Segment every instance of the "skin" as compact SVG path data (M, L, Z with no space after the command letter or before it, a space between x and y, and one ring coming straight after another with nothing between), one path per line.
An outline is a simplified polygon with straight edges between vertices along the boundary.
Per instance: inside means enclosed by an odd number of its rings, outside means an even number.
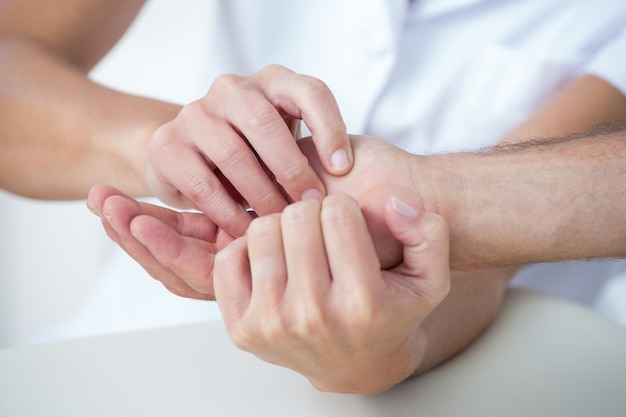
M214 278L215 292L227 328L235 344L269 362L293 369L307 377L315 387L322 391L376 393L403 380L421 363L427 338L420 324L445 297L449 289L448 246L447 226L441 217L430 213L420 213L398 200L389 200L384 208L386 222L392 233L403 245L403 263L387 270L381 269L368 229L357 202L344 194L334 194L321 201L311 199L291 205L278 215L260 217L252 223L245 237L238 239L216 256ZM364 261L357 263L345 261L350 256Z
M397 157L410 161L417 157L422 163L418 164L437 178L456 170L463 173L465 189L457 189L448 196L468 195L473 197L459 205L467 208L464 216L449 217L468 226L456 235L457 254L450 252L450 261L457 267L475 268L479 258L481 267L501 265L503 260L519 262L577 258L576 251L583 248L595 257L626 257L626 233L621 208L625 202L620 179L626 154L626 131L598 137L578 137L565 142L483 153L442 155L434 157L409 155L379 139L366 137L353 138L356 164L351 174L336 180L344 189L364 181L350 182L352 175L372 173L371 182L383 177L390 164L375 167L375 160L384 161L381 155L397 153ZM207 238L219 242L221 233L199 213L175 213L166 209L161 213L148 213L146 207L157 210L154 206L144 206L108 187L96 187L89 200L110 219L124 219L124 223L116 225L120 232L112 230L106 216L103 221L111 237L123 245L133 241L139 258L148 253L152 260L152 273L157 277L166 275L178 285L187 284L207 298L213 298L213 261L220 248L226 247L224 239L211 248L214 253L202 246ZM513 271L507 268L452 273L451 291L442 303L419 325L426 338L419 353L420 360L416 368L408 368L406 374L418 375L450 358L475 338L498 310L507 280L502 278ZM525 232L528 227L517 228L519 216L513 209L532 197L544 205L526 213L529 220L541 225L535 235ZM502 198L497 200L484 187L485 181L498 179L507 172L519 182L518 188L512 184L502 190ZM331 385L323 389L353 392L371 392L372 386ZM543 166L541 181L527 186L522 181L528 171ZM448 209L457 212L456 205L440 194L436 206L441 207L440 213L445 217ZM368 213L385 212L369 199L361 207L367 224ZM422 211L429 211L420 199L407 194L404 198ZM544 225L556 223L556 228L570 228L572 234L560 236ZM497 239L492 251L482 252L476 248ZM386 258L379 252L376 256L393 269L396 258ZM571 170L571 161L591 169ZM402 194L403 186L387 190L392 194ZM570 188L564 187L555 195L555 185L571 184ZM444 188L424 186L420 189L426 194L431 190ZM176 287L175 292L185 296L195 296ZM329 185L333 196L340 185ZM310 142L304 140L301 144L305 153ZM582 188L585 199L575 200ZM343 233L339 229L331 228L328 233ZM472 263L465 262L467 252L471 255ZM208 238L196 231L206 229ZM466 205L476 204L475 210L469 210ZM503 222L492 228L494 219ZM169 213L170 217L161 222L164 213ZM239 276L234 269L228 277ZM572 228L572 224L580 224L581 228ZM221 306L230 304L222 299Z
M356 163L349 175L336 178L321 173L329 193L345 192L358 200L383 268L391 268L401 261L401 247L385 225L381 209L389 195L402 196L421 210L441 214L449 222L452 244L450 262L455 271L451 277L451 290L447 297L420 325L427 341L419 352L420 362L406 374L418 375L445 361L459 352L480 334L498 311L508 281L517 269L519 264L586 257L624 256L624 231L619 209L624 202L618 200L620 184L614 184L623 166L624 143L623 133L598 137L576 137L568 141L527 141L525 146L504 146L491 152L425 156L408 154L376 138L352 137ZM204 298L213 298L211 268L214 256L203 251L190 236L181 236L152 216L144 214L141 207L107 187L96 187L89 200L92 210L101 215L105 211L109 219L123 217L123 236L115 232L104 222L110 236L125 248L130 241L142 252L133 254L158 279L166 275L168 282L183 283L202 290ZM515 143L514 138L536 126L537 132L568 132L561 125L550 130L544 115L564 109L563 104L578 99L578 106L570 106L569 111L589 103L610 102L608 113L588 111L584 126L588 127L604 120L616 120L626 106L624 98L609 85L594 77L586 76L567 86L532 117L509 135L505 143ZM300 146L314 168L321 171L312 143L301 139ZM370 392L371 387L332 385L335 391ZM582 189L588 190L579 202L584 206L571 205L572 194ZM498 199L494 199L493 190L485 184L508 184L498 188ZM582 116L572 110L570 117L580 124ZM166 236L171 245L154 245ZM606 229L616 232L610 240L606 238ZM607 190L618 190L609 201ZM110 204L109 195L117 195L115 204ZM554 230L569 230L568 234L557 234ZM590 90L600 96L589 99ZM194 217L201 215L185 213L178 215ZM179 295L195 296L178 290ZM574 163L582 169L570 169ZM529 171L543 174L529 176ZM583 221L577 221L582 214L586 216Z
M93 183L109 183L133 196L154 194L175 205L202 209L211 219L204 221L193 215L176 214L135 203L118 191L106 187L94 188L89 202L93 210L103 217L108 234L172 291L183 296L213 298L212 275L214 255L245 230L252 219L242 208L244 199L260 214L267 214L308 193L325 194L324 173L313 174L293 146L294 122L303 118L313 133L320 165L333 174L345 174L353 159L336 104L323 84L278 66L269 67L250 77L225 76L218 80L204 98L185 107L120 93L92 83L85 75L121 36L144 2L137 1L60 0L52 6L42 0L5 0L0 3L0 129L3 151L0 157L0 187L35 198L82 198ZM606 255L606 240L592 238L607 229L618 210L598 207L615 188L608 184L602 197L592 203L579 197L577 206L566 191L554 198L554 192L545 192L544 199L536 200L536 188L562 186L564 180L581 188L600 172L614 179L620 172L619 166L608 169L606 161L622 154L618 144L596 147L595 141L582 150L575 148L544 150L538 166L548 169L544 181L523 181L538 168L533 152L510 159L464 154L433 159L405 158L423 165L410 164L410 178L398 185L398 195L406 195L445 217L450 226L452 246L451 263L453 268L472 269L530 261ZM498 306L511 270L480 272L490 279L470 279L467 274L454 274L451 294L423 323L429 342L416 374L456 354L486 326ZM601 121L618 121L624 118L625 98L605 82L586 75L564 88L530 119L507 137L508 142L532 136L546 137L583 130ZM360 202L382 264L389 269L401 261L401 245L394 241L380 214L388 183L375 190L376 179L398 178L398 172L371 180L360 176L361 185L348 179L336 188L368 200ZM238 133L243 132L272 175L257 175L266 170L253 163L245 163L250 175L246 175L228 161L253 161L254 154ZM493 204L493 194L484 184L520 184L499 207ZM194 135L200 125L230 138L227 148L220 142L205 143ZM332 157L338 149L345 149L348 168L332 169ZM181 156L190 161L193 170L171 171L171 161ZM619 252L624 236L618 226L611 241L614 254ZM573 162L593 166L580 175L571 172ZM389 149L389 155L373 155L390 163L401 153ZM539 228L515 227L522 215ZM571 157L562 166L552 164L559 155ZM277 135L281 147L269 142L267 132ZM222 104L230 96L244 97L242 102ZM595 186L584 193L587 199L598 197ZM528 210L537 200L547 204L539 210ZM288 154L275 159L273 151L278 148ZM205 269L188 269L197 260ZM244 118L235 113L241 108L246 109ZM232 184L238 193L228 193ZM296 161L295 167L283 160ZM470 291L476 298L464 297Z
M333 96L323 82L276 65L270 66L247 78L225 75L217 79L205 96L184 106L121 93L94 83L87 78L88 72L117 42L143 5L143 1L61 0L52 6L43 0L5 0L0 3L0 139L3 150L0 160L0 187L18 194L43 199L85 198L90 187L98 183L108 183L133 196L154 195L177 207L199 209L235 237L241 235L251 220L243 207L244 201L261 215L276 212L307 194L325 195L324 185L294 144L293 136L301 119L311 130L323 166L334 175L343 175L351 169L352 155L345 127ZM185 169L173 169L172 160L186 159ZM263 158L264 166L257 164L255 154ZM233 186L238 193L228 193Z

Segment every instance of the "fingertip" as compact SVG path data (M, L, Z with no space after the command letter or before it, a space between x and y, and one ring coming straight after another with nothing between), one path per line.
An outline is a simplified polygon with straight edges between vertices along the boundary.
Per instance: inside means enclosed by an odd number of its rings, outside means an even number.
M147 219L149 223L150 216L138 215L131 219L129 225L129 230L132 236L143 245L147 247L147 244L145 236L146 224L145 220Z
M100 214L95 205L91 200L87 199L86 202L86 206L89 211L93 214L99 217L100 217Z
M102 207L107 198L113 195L118 195L122 193L118 190L108 185L95 185L89 190L86 201L87 208L95 214L99 216L101 215Z
M311 199L318 200L320 201L324 199L324 193L317 189L308 189L302 194L301 199L302 200L306 200Z
M399 214L403 217L409 219L415 218L418 213L417 209L413 207L407 203L394 196L392 196L390 200L393 211Z
M331 160L330 166L334 173L339 174L344 174L349 171L352 165L351 159L348 154L348 152L344 149L337 149L331 156Z
M412 205L394 196L389 199L388 206L390 209L386 218L389 228L397 239L407 246L418 246L423 243L434 242L441 242L447 244L448 240L448 229L446 221L439 215L419 210Z

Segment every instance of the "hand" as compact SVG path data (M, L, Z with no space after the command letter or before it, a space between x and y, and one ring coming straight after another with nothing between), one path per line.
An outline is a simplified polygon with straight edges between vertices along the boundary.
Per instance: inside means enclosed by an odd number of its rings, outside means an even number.
M358 201L370 231L379 260L384 269L395 265L402 261L402 244L396 239L388 228L384 216L385 203L391 194L406 201L414 201L419 210L438 213L439 205L431 183L432 174L429 165L429 157L410 154L379 138L368 136L349 135L355 157L354 164L349 174L339 177L331 176L324 172L320 161L316 154L313 142L308 137L298 141L301 150L325 184L329 194L336 193L346 193Z
M202 220L198 214L182 213L178 214L159 207L137 203L111 187L99 186L90 191L89 202L93 212L101 216L108 234L155 278L162 282L169 290L179 295L196 298L209 298L213 296L212 281L213 255L231 237L207 219ZM413 201L420 210L433 211L437 204L430 204L431 198L420 198L412 181L411 155L378 138L359 136L350 136L355 154L355 165L349 174L337 178L324 172L311 138L298 140L301 151L309 158L311 166L317 170L327 185L329 192L342 192L353 196L359 203L371 234L377 254L384 269L397 265L402 259L402 245L388 229L383 208L390 195L395 195L406 201ZM219 247L209 246L210 253L203 253L207 243L215 242L218 236L222 236ZM207 233L194 231L193 227L196 223L201 225L201 229L214 228ZM107 204L107 211L103 217L103 207L110 196L115 198ZM117 232L112 227L110 222L116 223ZM425 187L421 187L420 194L425 194ZM182 221L188 217L194 221ZM420 161L426 167L426 161Z
M144 267L148 273L161 282L171 292L183 297L213 300L213 260L216 253L234 239L218 227L202 214L176 211L146 203L140 203L110 186L96 186L90 191L87 203L90 210L101 218L108 236ZM143 242L151 243L146 246Z
M426 345L425 334L420 325L424 319L445 297L449 289L448 240L446 222L437 215L417 211L396 199L389 199L382 209L387 226L395 238L403 244L403 263L387 271L381 270L365 221L355 200L342 194L327 196L324 201L308 200L291 205L280 215L264 216L253 221L247 234L219 252L215 259L214 282L216 296L230 336L237 346L269 362L290 368L304 375L320 390L361 393L374 393L388 388L410 376L420 363Z
M234 237L241 236L252 219L241 205L246 203L260 215L279 212L290 202L300 200L303 195L324 195L326 191L324 185L297 147L295 140L299 135L299 121L303 120L311 131L316 150L324 170L334 175L342 175L351 169L352 154L345 126L332 93L320 80L297 74L279 65L271 65L248 77L228 75L217 78L205 97L184 107L176 118L158 129L149 142L148 183L154 194L166 203L177 207L198 209Z

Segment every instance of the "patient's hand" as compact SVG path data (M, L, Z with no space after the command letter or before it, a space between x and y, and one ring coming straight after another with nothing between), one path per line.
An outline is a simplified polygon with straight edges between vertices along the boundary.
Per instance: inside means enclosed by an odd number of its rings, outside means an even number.
M384 220L383 209L385 202L392 195L407 201L415 201L418 209L437 213L437 203L430 195L426 197L427 174L423 174L419 179L423 184L415 184L416 157L379 138L368 136L350 135L355 158L352 170L345 176L334 176L326 174L316 155L313 142L307 137L298 141L301 150L305 155L326 186L329 194L341 192L349 195L356 199L364 215L380 261L384 268L396 265L402 260L402 246L390 232ZM422 157L419 168L427 172L427 157Z
M171 292L183 297L214 300L213 281L213 262L215 254L234 239L201 213L181 212L146 203L141 203L110 186L101 185L91 189L87 203L90 210L101 217L103 225L109 237L119 245L151 275L158 280Z
M115 241L153 276L164 284L170 291L185 297L213 299L212 274L214 253L233 239L207 218L195 213L182 213L138 202L109 186L96 186L91 191L88 202L92 211L101 216L108 234ZM402 257L402 245L390 232L385 221L383 208L387 199L392 195L406 201L414 201L418 209L433 211L436 206L431 200L420 198L413 183L411 155L378 138L352 135L351 140L355 157L353 169L346 175L339 177L326 174L315 151L313 142L309 139L302 139L297 142L315 170L325 183L329 193L341 192L352 196L358 201L368 226L381 265L386 268L400 264ZM112 222L116 224L116 230L112 226Z
M427 345L425 332L419 325L443 299L449 290L448 239L446 222L437 215L416 211L398 200L387 199L378 210L392 236L403 244L403 262L392 269L382 270L362 214L355 200L342 194L327 196L324 201L308 200L288 206L281 215L264 216L253 221L246 236L233 242L216 256L214 274L215 293L229 333L235 344L269 362L290 368L304 375L320 390L338 392L373 393L382 391L409 377L420 364Z

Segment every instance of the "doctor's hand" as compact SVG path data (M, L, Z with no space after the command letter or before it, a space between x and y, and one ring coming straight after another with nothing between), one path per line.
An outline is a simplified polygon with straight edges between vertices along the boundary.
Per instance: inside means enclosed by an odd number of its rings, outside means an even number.
M175 119L157 129L148 143L147 181L154 195L174 207L198 209L231 235L237 237L243 234L252 219L244 208L247 204L259 215L279 212L290 202L309 196L321 197L326 194L325 186L298 148L295 140L299 138L300 120L304 122L311 132L317 155L325 172L335 175L345 175L351 168L353 157L345 126L334 97L326 85L320 80L295 73L280 65L271 65L250 76L223 75L217 78L204 97L184 107Z
M203 253L208 242L225 242L233 238L207 218L202 220L200 214L179 213L160 207L138 202L109 186L95 186L90 193L88 203L92 211L99 215L110 237L156 279L160 281L172 292L185 297L209 299L213 297L212 275L214 254L221 246L208 245L209 252ZM346 175L338 177L325 173L316 151L314 142L308 137L297 142L300 149L323 180L329 192L349 194L359 202L374 244L378 258L384 268L395 266L402 261L402 245L390 231L385 220L383 207L390 195L397 195L400 199L414 201L419 210L435 212L440 206L429 190L433 188L426 174L417 175L421 183L415 184L415 158L422 158L413 156L378 138L362 136L351 136L352 147L355 153L355 161L352 170ZM423 158L417 162L425 173L429 172L427 159Z
M446 222L437 215L418 211L397 199L389 198L382 207L386 224L395 238L403 244L403 262L394 268L382 270L364 219L356 201L344 194L334 194L322 200L307 200L288 206L282 214L261 217L253 221L245 237L238 239L218 253L215 259L214 280L215 294L230 336L236 345L266 361L293 369L308 378L316 388L325 391L369 394L385 390L411 376L420 364L427 345L426 334L420 325L449 292L448 239Z

